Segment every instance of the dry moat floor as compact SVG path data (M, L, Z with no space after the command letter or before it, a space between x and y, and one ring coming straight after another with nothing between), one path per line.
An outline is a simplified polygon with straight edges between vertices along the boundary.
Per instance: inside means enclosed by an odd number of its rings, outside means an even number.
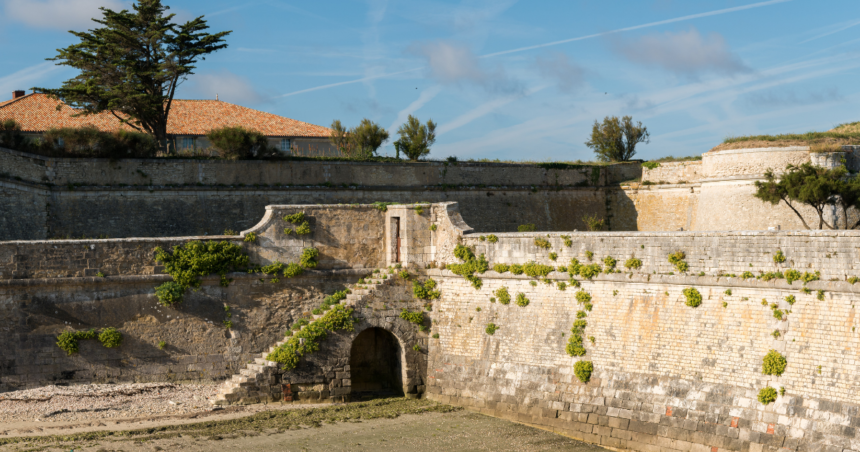
M270 404L212 410L200 399L212 389L198 386L192 388L160 384L149 386L116 385L122 388L92 387L64 390L59 388L0 394L0 451L20 450L41 451L284 451L565 451L589 452L606 450L542 430L427 401L396 398L346 404L324 405ZM152 400L165 402L166 410L148 408L140 414L139 407L160 404ZM58 410L56 404L67 406Z

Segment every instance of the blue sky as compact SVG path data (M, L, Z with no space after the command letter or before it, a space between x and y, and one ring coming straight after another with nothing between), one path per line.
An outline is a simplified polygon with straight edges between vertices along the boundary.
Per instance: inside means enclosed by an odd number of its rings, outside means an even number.
M516 160L592 160L593 154L585 145L594 120L609 115L631 115L649 128L651 143L639 146L638 158L701 154L731 135L827 130L840 122L860 121L860 2L853 0L710 1L706 0L566 0L562 1L468 0L267 1L165 0L181 20L204 14L214 31L232 30L228 48L210 56L180 89L178 98L215 98L328 127L335 118L352 127L366 116L393 133L409 114L436 121L438 138L430 157L493 158ZM0 0L0 99L10 98L13 89L58 85L75 73L43 60L75 40L66 30L90 28L99 5L119 9L131 4L120 0ZM380 152L394 154L390 140Z

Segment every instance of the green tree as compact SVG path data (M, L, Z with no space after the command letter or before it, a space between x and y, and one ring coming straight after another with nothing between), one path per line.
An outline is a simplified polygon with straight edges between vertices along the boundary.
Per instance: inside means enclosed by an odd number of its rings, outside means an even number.
M640 142L648 143L650 135L645 126L640 122L634 124L630 116L625 116L620 119L614 116L606 116L602 124L595 120L590 140L584 144L592 148L600 161L628 161L636 154L635 147Z
M799 205L805 205L812 208L816 213L819 220L818 229L823 229L823 225L833 229L835 226L825 222L824 213L828 206L833 206L839 203L840 193L846 190L846 200L856 202L853 193L847 191L848 187L856 187L856 181L850 184L843 180L847 173L844 166L830 169L814 166L810 163L804 163L798 166L788 165L778 181L773 171L769 169L765 174L765 181L755 181L756 191L755 196L763 201L776 205L783 201L795 213L807 229L812 229L798 210ZM848 213L846 205L844 212Z
M429 154L430 148L435 142L436 137L435 132L436 125L432 120L428 120L426 124L422 125L416 117L409 115L407 122L400 126L396 132L401 136L398 140L393 143L399 159L400 152L403 152L405 156L411 160L417 160L421 157Z
M267 137L258 131L245 128L241 126L227 126L211 130L206 134L213 148L217 149L222 157L233 159L247 159L253 157L261 157L268 156L273 153L269 148Z
M160 0L138 0L133 6L133 11L123 10L118 12L102 7L103 18L92 20L103 26L86 32L71 32L81 42L59 50L58 56L48 59L80 70L79 75L67 81L58 89L33 88L59 99L80 111L79 116L109 112L122 122L139 131L146 132L154 136L162 150L167 149L167 121L177 87L193 73L197 61L205 59L205 55L227 47L223 39L230 31L211 34L204 32L209 28L202 15L181 25L171 22L175 14L164 14L170 8L162 4Z
M344 155L350 158L369 158L373 156L381 145L389 139L389 133L377 124L366 118L364 118L359 125L347 130L338 119L332 122L330 140Z

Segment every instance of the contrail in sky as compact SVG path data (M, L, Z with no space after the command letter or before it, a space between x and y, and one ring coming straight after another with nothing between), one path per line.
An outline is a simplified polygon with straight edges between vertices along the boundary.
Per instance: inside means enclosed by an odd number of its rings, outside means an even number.
M482 55L478 58L486 58L520 52L594 38L611 34L658 26L666 24L719 15L787 2L792 0L770 0L768 1L696 14L613 30L579 37L519 48ZM388 77L418 71L425 68L420 67L409 70L372 76L359 79L324 85L288 93L277 97L281 98L314 91Z

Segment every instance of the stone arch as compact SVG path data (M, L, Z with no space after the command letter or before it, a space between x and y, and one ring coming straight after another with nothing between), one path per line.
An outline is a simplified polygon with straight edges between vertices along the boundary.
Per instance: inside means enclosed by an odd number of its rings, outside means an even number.
M405 347L399 337L386 329L379 327L369 327L358 333L352 342L349 358L352 397L361 398L379 396L402 396L409 392L408 377L408 366Z

